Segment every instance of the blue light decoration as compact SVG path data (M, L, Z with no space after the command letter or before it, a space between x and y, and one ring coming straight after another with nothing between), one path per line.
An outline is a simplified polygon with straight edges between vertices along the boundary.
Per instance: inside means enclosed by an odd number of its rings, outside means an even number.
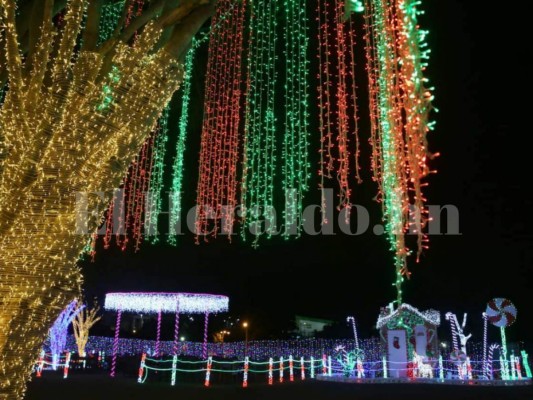
M65 350L67 341L68 327L76 316L84 307L84 305L78 306L78 300L73 300L61 313L54 323L49 332L49 344L52 355L52 369L57 370L61 353Z

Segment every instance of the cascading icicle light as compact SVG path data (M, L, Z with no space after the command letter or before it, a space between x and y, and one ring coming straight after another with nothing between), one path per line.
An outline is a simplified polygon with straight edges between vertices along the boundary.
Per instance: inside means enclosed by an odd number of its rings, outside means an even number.
M162 114L159 120L158 127L155 134L156 135L152 151L152 167L150 175L147 203L144 205L145 209L144 230L145 235L147 235L150 242L155 244L159 241L158 226L158 220L161 213L162 201L163 181L165 165L164 162L168 138L168 121L170 108L168 104Z
M351 203L352 179L350 170L352 154L355 159L355 176L357 183L361 181L359 173L359 151L358 114L355 73L355 28L352 13L362 11L345 0L319 0L317 14L319 48L318 52L319 68L318 81L319 127L321 136L319 176L322 193L322 213L323 223L328 223L326 216L326 202L324 192L326 185L326 179L333 179L335 174L338 183L339 191L338 209L349 208Z
M285 201L284 220L285 224L284 235L286 239L292 234L299 236L302 222L303 202L304 194L308 191L309 170L308 149L309 145L308 78L309 62L307 58L308 44L308 24L306 12L307 0L286 0L284 4L285 30L285 102L285 127L282 152L283 162L282 168L283 174L283 187L285 195Z
M254 245L265 232L270 238L270 233L275 230L274 205L274 179L276 175L276 155L277 151L276 140L275 91L277 75L276 68L276 45L277 39L276 28L277 0L272 0L252 1L250 24L250 35L248 57L248 66L247 89L245 111L245 128L243 174L241 200L243 207L243 225L242 234L245 239L247 229L255 235ZM265 228L261 229L264 221Z
M204 105L204 118L202 130L199 166L199 180L197 190L196 229L197 241L201 235L206 239L210 236L216 236L220 232L231 237L234 221L233 211L237 203L237 166L239 159L239 136L241 97L241 81L244 23L247 1L219 0L216 11L212 19Z
M428 219L422 187L426 185L423 180L431 172L426 161L435 156L429 153L426 137L428 131L432 129L432 123L428 121L433 96L425 86L427 80L423 75L430 50L420 50L427 46L424 41L427 32L419 29L416 16L423 13L416 8L422 3L418 0L367 0L365 6L365 32L367 65L369 81L369 93L373 174L379 188L379 199L382 203L386 232L395 258L397 301L402 302L402 283L405 276L409 277L406 259L410 253L405 240L405 233L409 232L418 235L418 257L425 246L427 239L423 232Z
M169 215L170 233L167 240L169 244L176 245L178 232L176 230L181 217L182 207L182 197L184 170L184 158L189 116L189 107L191 94L193 65L196 48L200 44L193 39L193 44L191 48L188 52L185 59L185 75L183 85L181 100L181 113L179 121L179 129L176 147L176 154L173 165L172 172L172 183L169 202L170 217Z

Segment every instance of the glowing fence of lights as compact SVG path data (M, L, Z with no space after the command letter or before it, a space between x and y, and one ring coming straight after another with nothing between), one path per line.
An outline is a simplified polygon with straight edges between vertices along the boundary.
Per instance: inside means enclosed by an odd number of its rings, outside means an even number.
M305 381L306 377L315 378L315 370L319 370L324 363L324 359L311 357L307 360L302 357L298 360L291 356L285 357L270 358L266 361L250 361L248 357L243 360L217 360L210 356L207 360L181 360L175 356L169 359L152 359L143 354L141 360L140 373L138 382L143 383L147 381L150 371L155 371L156 373L169 372L171 379L171 386L175 385L177 372L192 374L196 373L205 375L204 386L209 386L214 374L240 374L243 387L247 387L250 374L263 376L266 383L272 386L275 375L280 383L284 383L284 374L288 373L290 382L295 381L294 369L300 370L300 380ZM329 376L341 376L357 378L358 380L389 379L391 372L399 372L406 373L409 378L423 378L415 365L398 362L382 360L366 362L358 359L357 368L347 373L343 367L329 356L324 355L327 365L322 371L322 375ZM433 378L425 378L434 381L444 381L443 376L453 379L458 367L452 362L447 362L446 367L443 366L442 358L430 360L432 364ZM461 377L460 380L469 381L476 379L484 379L483 361L468 364L468 373ZM524 380L517 373L512 380ZM512 364L517 371L520 367L520 363ZM494 369L495 372L504 372L502 367Z

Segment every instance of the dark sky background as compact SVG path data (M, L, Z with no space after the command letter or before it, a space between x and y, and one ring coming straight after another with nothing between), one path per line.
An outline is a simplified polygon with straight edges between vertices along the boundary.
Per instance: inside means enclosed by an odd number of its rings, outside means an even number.
M522 139L530 130L525 127L526 109L522 83L528 75L516 38L522 35L522 24L510 20L505 8L477 0L425 0L426 13L420 24L431 32L428 39L432 54L427 75L436 89L437 129L429 138L432 150L441 152L441 157L433 163L439 174L431 176L427 195L429 204L455 204L460 210L460 236L433 236L420 264L411 263L412 279L404 285L405 301L421 309L434 308L442 312L469 313L469 329L478 341L482 338L481 314L492 297L510 298L518 308L518 322L507 331L510 340L532 340L529 317L533 311L529 295L532 261L532 200L525 187L530 169L531 152ZM196 246L192 234L181 237L178 247L145 244L139 253L99 250L95 262L82 261L87 293L102 296L108 291L183 291L220 293L230 295L230 314L250 319L252 338L266 338L280 332L296 314L343 321L348 314L356 317L363 337L377 334L374 328L379 308L394 299L392 255L383 236L369 234L354 237L344 235L307 237L289 241L277 238L264 242L257 250L236 240L232 245L222 238ZM202 115L201 101L192 105L192 124L186 161L188 174L185 184L187 206L192 206L196 189L196 156L199 146L199 121ZM354 188L354 201L370 208L372 225L380 222L380 207L371 200L377 189L365 172L365 184ZM195 99L201 98L201 85L195 83ZM312 151L316 151L318 130L314 129ZM444 321L444 339L449 339L449 325ZM497 328L491 328L489 334L495 341L498 337ZM313 202L319 190L313 189L308 201ZM202 65L195 72L203 81ZM361 102L361 115L368 107ZM523 18L513 12L513 19ZM364 90L366 81L358 84ZM362 155L368 159L368 148Z

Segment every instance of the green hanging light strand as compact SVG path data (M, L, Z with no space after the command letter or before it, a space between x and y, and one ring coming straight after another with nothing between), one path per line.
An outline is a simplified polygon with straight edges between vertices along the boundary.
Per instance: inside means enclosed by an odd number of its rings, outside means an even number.
M118 21L120 20L125 1L120 1L116 3L105 4L102 8L99 25L99 35L97 43L98 47L111 37L113 33L116 28Z
M174 161L172 172L172 185L169 199L170 203L169 205L170 215L169 219L170 223L170 233L167 240L169 244L177 245L177 234L176 227L178 226L182 211L182 198L183 184L185 147L189 117L189 108L191 92L194 56L198 44L193 38L193 44L186 56L185 61L185 75L182 87L182 102L181 113L179 121L179 130L176 148L176 155Z
M307 0L286 0L284 4L285 40L285 97L286 101L285 110L285 128L283 140L283 164L282 168L283 176L283 187L285 195L285 203L284 218L285 228L283 234L286 239L293 235L299 236L302 224L303 202L304 195L308 191L309 171L308 149L309 145L308 78L309 71L308 50L308 22L306 12Z
M242 190L242 203L244 205L242 237L246 239L246 232L250 231L255 237L254 244L258 243L259 238L265 233L269 238L275 229L274 198L274 180L276 173L276 123L275 112L276 56L275 52L277 36L276 27L277 0L253 0L250 21L250 35L248 59L248 70L247 93L245 111L245 127L243 175ZM260 226L264 223L264 229Z
M152 165L147 202L145 206L145 210L144 233L150 243L154 244L159 241L158 226L159 215L161 215L164 168L165 169L164 161L166 153L166 149L168 140L168 124L170 105L169 103L165 108L158 122L158 130L156 134L155 142L152 151Z
M379 198L382 203L386 234L394 253L396 276L394 284L397 290L397 302L402 303L402 283L410 274L407 267L407 258L411 253L406 243L406 232L416 233L418 240L418 256L422 250L427 239L423 231L428 219L422 188L427 185L422 181L430 172L427 162L435 156L428 151L426 135L433 125L428 119L433 97L430 89L425 89L423 72L427 64L423 61L427 58L429 50L420 51L426 46L424 39L426 32L419 29L417 20L419 0L366 0L365 7L366 53L368 62L372 157L372 167L375 179L379 187Z

